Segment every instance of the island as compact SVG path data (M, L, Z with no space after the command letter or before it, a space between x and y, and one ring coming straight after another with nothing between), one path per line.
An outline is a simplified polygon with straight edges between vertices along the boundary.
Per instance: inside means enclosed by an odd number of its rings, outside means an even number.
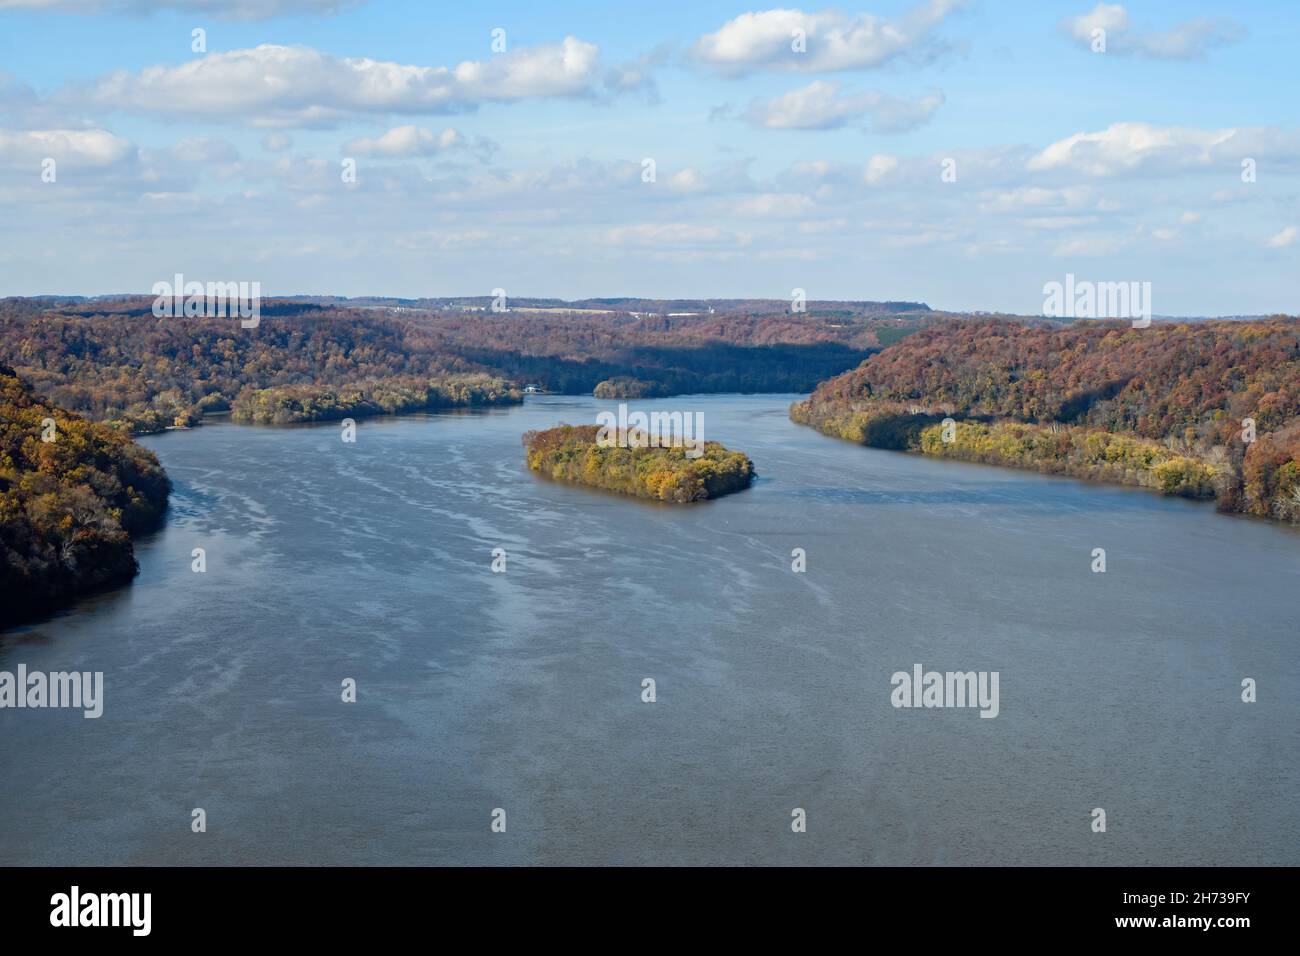
M755 475L752 461L742 452L728 449L716 442L705 442L700 456L691 458L684 447L630 447L598 444L599 425L575 426L563 425L551 429L527 432L523 437L528 467L548 477L606 490L665 502L684 503L713 499L749 487Z

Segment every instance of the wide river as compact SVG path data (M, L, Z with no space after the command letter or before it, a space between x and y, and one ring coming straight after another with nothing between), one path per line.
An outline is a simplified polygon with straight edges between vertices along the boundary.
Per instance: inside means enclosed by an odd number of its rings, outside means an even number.
M789 396L688 396L634 406L703 412L705 437L747 451L761 476L750 490L698 506L664 506L554 483L528 472L519 436L561 422L592 423L605 401L545 396L502 411L361 420L354 445L341 442L339 424L273 429L217 423L147 439L176 483L166 527L138 544L139 578L51 620L0 635L0 669L103 671L106 703L98 720L67 710L0 710L0 863L11 864L1254 864L1300 864L1300 532L1152 493L854 447L787 421ZM967 708L895 709L890 676L918 665L939 671L998 671L999 716ZM1257 703L1242 702L1243 679L1257 682ZM193 809L206 811L206 833L191 832ZM1106 549L1106 573L1092 572L1094 548ZM806 551L806 573L791 570L794 548ZM206 572L192 571L194 548L206 550ZM806 812L806 833L792 831L794 809ZM1105 810L1106 832L1093 832L1094 807ZM346 678L356 680L356 702L341 700ZM505 810L506 832L492 832L495 809ZM643 702L644 679L654 679L655 702Z

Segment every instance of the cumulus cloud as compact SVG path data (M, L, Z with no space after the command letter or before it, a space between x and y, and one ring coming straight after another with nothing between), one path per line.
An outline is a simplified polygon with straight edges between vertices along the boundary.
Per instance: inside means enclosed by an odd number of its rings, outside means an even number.
M701 37L690 47L689 56L694 62L728 76L739 76L763 70L816 73L875 68L902 56L920 53L933 44L933 30L961 5L963 0L925 0L896 20L887 20L868 14L846 15L834 10L810 13L795 9L778 9L740 14L714 32ZM799 36L805 49L796 50Z
M885 180L921 190L923 195L930 195L951 163L960 183L977 183L986 189L999 188L1012 189L1026 181L1025 161L1034 153L1028 146L1010 145L970 149L944 150L928 155L899 156L879 153L869 158L866 165L822 160L804 160L793 163L782 176L800 189L810 180L826 187L873 186Z
M875 154L868 159L863 175L863 180L868 184L874 185L882 181L898 170L900 163L899 158L886 154Z
M670 188L676 191L685 192L695 192L704 189L704 183L699 171L692 167L687 167L673 174L667 181Z
M361 58L340 58L303 46L261 45L255 48L212 53L178 66L153 66L138 72L120 71L104 76L85 89L63 93L104 109L118 109L166 118L222 120L266 127L327 126L359 114L394 113L452 113L472 110L484 102L592 96L605 90L596 46L568 36L561 43L520 49L482 61L465 61L453 67L416 66Z
M1104 31L1106 53L1142 56L1159 59L1201 59L1211 49L1239 41L1245 34L1244 28L1230 20L1204 17L1189 19L1164 32L1138 32L1132 28L1127 11L1122 5L1102 2L1086 13L1066 18L1061 24L1066 33L1083 46L1093 49L1094 31Z
M1294 166L1300 159L1300 138L1296 134L1269 127L1211 130L1180 127L1159 127L1144 123L1121 122L1097 132L1078 133L1051 144L1028 160L1025 167L1032 172L1063 171L1097 177L1145 173L1168 173L1219 166L1236 167L1244 157L1270 156L1280 165Z
M1295 226L1287 226L1279 232L1268 239L1267 244L1270 248L1282 248L1292 245L1300 236L1300 230Z
M391 129L378 138L359 138L348 141L343 148L348 154L388 157L405 157L426 156L465 145L465 138L456 130L449 127L438 133L411 124Z
M321 14L332 13L345 7L358 5L366 0L0 0L0 10L14 9L44 12L81 14L114 13L142 14L158 10L167 10L214 16L219 18L253 20L291 14Z
M754 100L744 116L753 125L773 129L829 129L838 128L858 119L868 119L872 132L895 133L908 131L926 123L944 100L941 93L933 93L912 101L878 92L849 93L844 91L839 83L817 80L806 86L767 100Z
M1078 209L1087 204L1091 197L1091 190L1086 187L1069 187L1062 189L1054 189L1038 186L1022 186L987 197L979 206L981 212L996 213L1017 213L1029 210L1058 209Z
M102 129L76 130L33 130L17 131L0 129L0 164L11 167L27 165L38 167L45 158L53 158L59 166L67 165L75 167L106 167L120 163L136 155L136 148L126 140Z

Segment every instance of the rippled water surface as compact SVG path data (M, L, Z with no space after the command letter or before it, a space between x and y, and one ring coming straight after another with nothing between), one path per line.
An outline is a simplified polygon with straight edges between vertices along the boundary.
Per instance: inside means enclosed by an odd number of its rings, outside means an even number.
M272 430L217 423L148 439L177 485L167 526L137 547L142 572L131 587L86 601L58 618L0 636L0 669L104 671L106 710L98 721L67 711L0 710L0 862L27 864L221 863L536 863L1207 864L1300 863L1300 533L1145 492L863 449L789 423L789 396L690 396L640 405L704 412L706 437L748 451L762 477L751 490L700 506L667 507L549 482L526 471L519 438L526 429L590 421L611 402L546 396L506 411L362 420L355 445L341 443L338 424ZM981 720L975 710L894 710L889 675L919 663L927 669L999 671L1000 716ZM1240 702L1242 678L1258 680L1258 704ZM1090 832L1092 808L1106 808L1107 833ZM358 702L340 702L340 681L356 679ZM790 832L793 807L807 810L807 833ZM791 572L791 549L807 550L807 573ZM190 832L194 807L207 811L207 833ZM206 548L207 573L191 572L193 548ZM1089 571L1096 547L1107 549L1107 573ZM508 571L491 573L492 549L505 548ZM642 703L642 679L656 680L657 703ZM504 835L488 828L496 807L508 814Z

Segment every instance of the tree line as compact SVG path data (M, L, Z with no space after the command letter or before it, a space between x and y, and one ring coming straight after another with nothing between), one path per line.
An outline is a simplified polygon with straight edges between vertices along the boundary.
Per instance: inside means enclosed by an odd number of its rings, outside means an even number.
M0 629L64 606L82 594L127 581L138 571L130 538L159 524L172 486L154 455L119 430L78 417L34 396L10 367L0 365Z
M589 394L603 381L627 377L646 382L653 393L803 391L859 363L879 345L878 331L895 318L736 314L678 317L605 314L428 311L275 300L263 304L258 329L242 329L235 321L201 318L154 318L149 298L130 297L110 301L0 299L0 356L40 393L69 409L136 434L200 422L204 413L265 404L255 392L395 380L446 381L458 376L487 375L564 394Z
M792 406L791 418L835 435L866 444L1146 485L1171 494L1216 498L1220 509L1300 521L1300 319L1280 316L1265 320L1156 323L1140 330L1123 323L1083 321L1062 327L997 320L950 322L922 329L818 387L809 399ZM961 425L943 430L945 418Z

